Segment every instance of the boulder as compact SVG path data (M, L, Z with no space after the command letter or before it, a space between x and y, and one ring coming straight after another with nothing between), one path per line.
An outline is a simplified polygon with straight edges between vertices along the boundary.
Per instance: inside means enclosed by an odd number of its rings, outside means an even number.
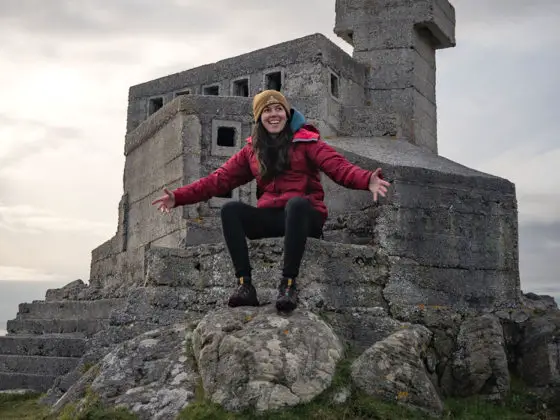
M314 314L306 310L298 310L287 316L281 316L271 305L259 308L225 308L208 313L193 331L193 350L206 395L214 402L231 411L254 409L258 411L274 410L307 402L323 392L331 383L337 363L343 356L343 345L327 324Z
M456 340L457 344L450 363L447 366L442 379L442 386L447 395L466 396L481 394L485 395L490 399L502 400L508 394L510 385L510 379L508 367L508 362L505 349L505 341L501 325L497 317L492 315L484 315L477 317L468 318L461 324Z
M442 412L443 404L434 385L431 381L425 366L425 360L427 351L433 335L426 327L415 325L394 333L383 340L379 341L361 355L352 365L352 377L357 386L369 395L411 406L436 414Z
M199 378L195 368L185 353L187 343L186 334L187 330L184 325L176 325L151 331L119 345L102 360L98 367L98 373L91 384L91 390L102 399L105 404L113 406L124 406L134 413L142 420L171 420L176 418L178 412L194 399L195 391Z

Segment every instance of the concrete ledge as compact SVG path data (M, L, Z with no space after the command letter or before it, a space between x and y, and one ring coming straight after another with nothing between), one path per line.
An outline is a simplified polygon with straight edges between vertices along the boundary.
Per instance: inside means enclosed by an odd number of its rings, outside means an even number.
M92 320L97 319L108 319L112 311L124 304L124 299L101 299L93 301L75 301L43 302L24 303L20 304L18 314L20 318L25 319L58 319L87 318Z
M25 336L8 336L0 337L0 354L9 355L46 356L69 357L81 357L85 350L86 341L82 338L55 335L47 336Z
M25 319L18 318L7 321L7 329L9 333L18 334L28 334L77 333L87 337L91 336L101 330L105 329L109 324L109 320L93 319L74 319L68 320L46 319Z
M48 376L35 374L0 372L0 390L21 389L32 390L38 392L45 392L52 386L57 377L52 375Z
M71 370L77 365L79 358L63 357L30 356L16 355L0 355L0 372L5 372L31 374L35 374L47 376L60 376L65 374Z
M208 115L215 119L227 115L229 119L233 119L236 115L240 121L248 123L251 119L251 99L243 97L230 97L199 95L185 95L177 98L172 101L142 122L133 130L126 135L124 152L126 156L150 138L158 131L180 113L187 115Z

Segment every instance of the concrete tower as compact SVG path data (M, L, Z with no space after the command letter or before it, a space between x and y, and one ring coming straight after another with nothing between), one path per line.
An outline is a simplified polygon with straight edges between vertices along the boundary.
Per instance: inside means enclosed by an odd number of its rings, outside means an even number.
M413 143L437 154L436 72L436 50L455 46L455 10L447 0L336 0L336 19L334 31L337 35L352 45L354 49L353 57L368 68L365 87L367 105L372 106L372 114L397 112L402 119L401 124L403 137Z

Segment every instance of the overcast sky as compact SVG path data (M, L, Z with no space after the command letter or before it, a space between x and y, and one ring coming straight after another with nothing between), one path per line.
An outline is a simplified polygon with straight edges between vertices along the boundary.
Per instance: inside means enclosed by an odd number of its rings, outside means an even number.
M0 247L0 279L40 280L88 278L91 250L115 234L118 202L122 193L123 149L128 88L134 84L316 32L323 33L351 54L351 48L333 34L335 0L285 0L278 2L215 0L205 2L190 0L80 0L0 0ZM544 292L555 287L560 269L560 90L560 1L550 0L454 0L457 13L457 47L438 52L439 154L471 167L507 178L516 183L520 210L522 288Z

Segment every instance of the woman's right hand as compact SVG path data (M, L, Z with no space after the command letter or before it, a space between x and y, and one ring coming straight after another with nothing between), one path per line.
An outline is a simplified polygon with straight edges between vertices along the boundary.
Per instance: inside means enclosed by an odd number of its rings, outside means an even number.
M159 210L163 213L170 213L170 209L171 209L175 207L175 198L173 192L169 191L166 187L163 191L164 191L165 195L157 199L152 202L152 205L156 205L159 204L158 206L158 210Z

